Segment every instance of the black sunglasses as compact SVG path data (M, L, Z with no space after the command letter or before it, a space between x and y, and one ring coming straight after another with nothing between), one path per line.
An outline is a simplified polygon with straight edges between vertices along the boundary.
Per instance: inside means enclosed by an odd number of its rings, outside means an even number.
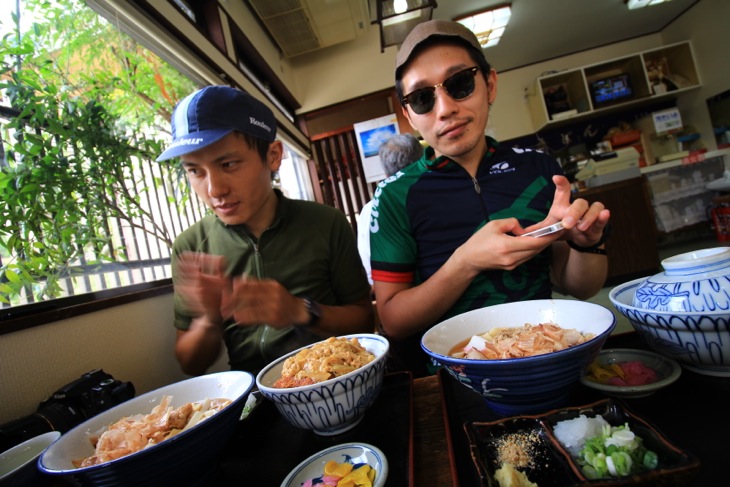
M467 97L473 93L475 88L475 77L480 68L477 66L465 69L454 74L442 82L433 86L418 89L402 97L401 102L403 106L410 105L412 110L417 114L424 114L429 112L433 109L435 102L435 90L439 87L443 87L450 97L456 100L461 100Z

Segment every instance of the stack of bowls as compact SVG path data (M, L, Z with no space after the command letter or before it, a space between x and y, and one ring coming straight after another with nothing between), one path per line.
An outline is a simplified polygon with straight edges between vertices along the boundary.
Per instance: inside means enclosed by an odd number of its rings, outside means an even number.
M633 327L653 350L676 360L685 368L704 375L723 377L730 377L730 247L716 247L680 254L661 261L664 272L645 278L636 279L613 288L609 294L609 298L617 310L628 319Z

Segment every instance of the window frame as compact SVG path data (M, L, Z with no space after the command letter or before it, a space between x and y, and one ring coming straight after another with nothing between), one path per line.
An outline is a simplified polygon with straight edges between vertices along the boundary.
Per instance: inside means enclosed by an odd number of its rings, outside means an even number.
M258 83L249 81L250 72L243 72L244 67L233 64L223 67L199 47L192 47L195 42L182 34L179 19L168 19L163 11L171 8L190 24L195 23L171 0L166 5L152 4L145 0L86 0L87 6L170 64L197 84L234 84L271 102L271 94L261 92ZM157 280L117 287L104 290L0 309L0 335L6 334L55 322L141 300L173 293L172 278L163 278ZM311 160L307 138L291 118L291 114L275 101L271 107L280 123L280 137L293 153L307 160ZM238 32L235 49L249 53L250 44ZM206 50L214 49L220 51L219 47L208 38ZM287 91L283 96L287 106L294 100Z

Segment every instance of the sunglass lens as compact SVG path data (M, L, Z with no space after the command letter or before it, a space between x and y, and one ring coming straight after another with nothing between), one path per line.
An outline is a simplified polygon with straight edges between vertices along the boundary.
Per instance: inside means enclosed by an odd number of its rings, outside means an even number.
M460 100L470 95L474 92L475 84L475 74L470 71L465 71L456 74L444 81L443 86L451 97L456 100Z
M434 88L425 88L412 92L408 97L408 101L413 111L417 114L423 114L428 112L433 109L435 99Z

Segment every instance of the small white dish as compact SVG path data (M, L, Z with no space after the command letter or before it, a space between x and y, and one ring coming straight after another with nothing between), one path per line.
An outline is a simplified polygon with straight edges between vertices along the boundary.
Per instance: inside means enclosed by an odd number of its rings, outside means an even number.
M649 384L630 386L618 386L596 382L587 378L587 369L581 376L581 383L586 386L600 391L609 396L621 398L636 398L645 397L675 382L681 375L681 366L673 359L651 351L636 349L605 349L600 351L595 360L602 366L633 361L639 361L656 372L658 380Z
M373 487L384 487L388 474L388 460L380 449L367 443L345 443L325 449L311 456L303 461L292 470L282 483L280 487L300 487L308 480L322 478L325 464L330 461L334 461L338 463L350 463L354 465L367 464L376 471Z
M0 454L0 484L4 486L36 485L37 481L36 477L41 475L37 468L36 463L41 454L55 441L62 435L57 431L51 431L31 438L15 446Z

